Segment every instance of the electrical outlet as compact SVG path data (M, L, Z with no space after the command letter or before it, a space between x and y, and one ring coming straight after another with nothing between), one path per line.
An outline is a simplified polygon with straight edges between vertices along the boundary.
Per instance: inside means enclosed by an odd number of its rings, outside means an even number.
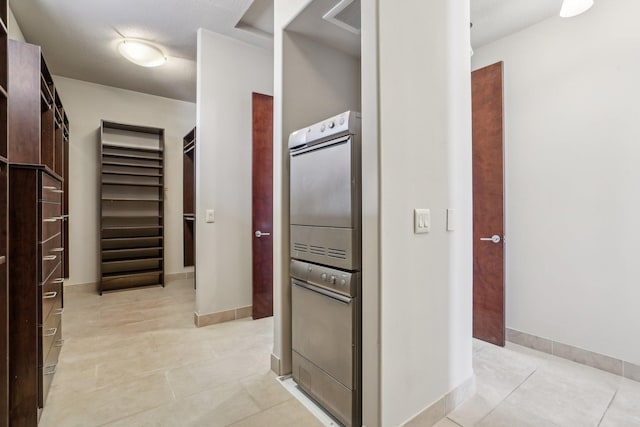
M209 223L213 223L215 222L214 211L213 209L207 209L206 212L206 222Z
M414 211L414 233L417 234L428 233L430 230L430 209L419 209L415 208Z

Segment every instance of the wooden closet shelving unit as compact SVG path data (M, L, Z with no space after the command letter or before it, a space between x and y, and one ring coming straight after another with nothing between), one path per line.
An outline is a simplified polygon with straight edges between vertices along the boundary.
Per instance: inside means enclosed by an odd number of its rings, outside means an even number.
M102 121L100 154L101 190L100 202L101 210L100 240L101 244L101 275L99 292L145 286L164 285L164 176L164 129L122 124Z
M8 362L9 352L9 304L7 260L8 250L8 237L7 233L8 221L7 217L8 189L8 161L7 157L8 125L8 91L8 57L7 0L0 0L0 6L0 427L7 427L9 423L9 366Z
M8 260L9 320L9 425L36 425L41 411L45 404L50 386L57 368L58 359L62 344L63 282L69 271L68 254L68 164L69 122L62 102L39 46L12 40L8 42L8 103L8 141L7 148L9 192L8 197L9 249Z
M183 138L183 237L183 254L184 266L195 266L195 168L196 128L194 128Z

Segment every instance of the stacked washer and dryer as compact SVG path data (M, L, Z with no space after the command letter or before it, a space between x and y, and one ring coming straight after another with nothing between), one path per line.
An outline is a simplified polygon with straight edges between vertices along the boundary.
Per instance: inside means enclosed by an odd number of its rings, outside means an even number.
M292 133L289 138L290 162L290 230L292 305L292 353L293 377L297 385L346 426L359 426L361 421L361 160L361 121L359 113L348 111Z

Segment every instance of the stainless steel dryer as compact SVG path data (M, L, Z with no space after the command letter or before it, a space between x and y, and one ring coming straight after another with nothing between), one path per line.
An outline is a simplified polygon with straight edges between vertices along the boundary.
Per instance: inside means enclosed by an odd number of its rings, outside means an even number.
M347 270L359 270L361 266L361 171L360 114L349 111L292 133L289 139L290 161L290 237L291 257Z
M360 114L349 111L295 132L289 138L290 160L290 225L292 312L292 354L293 378L302 389L319 403L339 421L347 426L359 426L361 418L361 291L360 269L361 265L361 199Z

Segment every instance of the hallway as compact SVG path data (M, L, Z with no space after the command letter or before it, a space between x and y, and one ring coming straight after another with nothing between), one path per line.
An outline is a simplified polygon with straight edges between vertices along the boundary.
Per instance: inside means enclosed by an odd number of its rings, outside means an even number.
M105 294L101 297L87 286L66 286L63 334L66 341L41 422L41 427L138 426L322 426L313 416L278 383L269 366L273 334L273 318L258 320L245 319L197 329L193 323L194 292L192 280L175 280L168 283L166 288L151 288ZM438 423L436 427L529 427L629 427L640 426L640 384L605 372L509 343L505 349L474 340L474 369L477 380L477 394Z
M99 295L89 286L71 286L65 288L65 312L63 318L63 335L65 341L57 371L40 423L41 427L100 426L267 426L308 426L319 425L313 416L278 383L269 366L273 332L272 318L255 321L246 319L198 329L194 326L193 317L195 294L192 280L170 281L164 289L157 287Z

